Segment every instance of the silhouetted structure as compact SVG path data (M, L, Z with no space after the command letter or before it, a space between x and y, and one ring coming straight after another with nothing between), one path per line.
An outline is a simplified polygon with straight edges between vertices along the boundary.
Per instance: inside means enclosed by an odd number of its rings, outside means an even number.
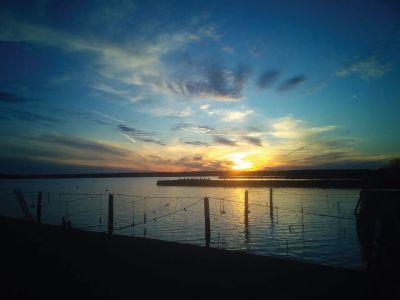
M357 220L357 229L360 242L362 246L363 256L368 263L369 268L376 269L393 269L400 266L400 190L364 190L360 192L359 205L356 210Z

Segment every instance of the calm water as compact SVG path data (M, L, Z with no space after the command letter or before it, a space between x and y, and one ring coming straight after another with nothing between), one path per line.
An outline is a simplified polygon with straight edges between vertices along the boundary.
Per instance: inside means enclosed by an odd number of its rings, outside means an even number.
M244 195L246 188L169 187L156 185L157 178L103 178L101 179L64 179L6 180L0 181L0 214L21 218L22 214L12 190L17 187L22 190L31 212L35 217L37 191L43 191L43 202L42 219L44 223L60 224L62 216L71 221L73 227L96 231L106 231L107 221L108 193L114 193L114 222L115 234L146 237L199 245L204 245L204 226L203 197L210 197L211 227L211 247L243 251L251 253L281 257L327 265L358 269L364 267L357 238L353 212L358 199L359 190L322 189L277 188L273 190L274 217L270 219L269 196L269 188L248 188L250 205L249 226L246 231L244 220Z

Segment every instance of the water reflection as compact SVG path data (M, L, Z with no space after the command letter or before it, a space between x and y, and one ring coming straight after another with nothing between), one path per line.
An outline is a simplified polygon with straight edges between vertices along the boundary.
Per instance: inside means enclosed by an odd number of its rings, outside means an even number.
M210 235L209 246L233 250L242 250L252 253L285 257L324 264L354 268L359 268L363 266L352 213L358 198L358 190L287 189L247 188L248 211L246 215L246 188L180 187L164 187L155 185L157 178L114 178L110 179L64 179L42 180L9 180L0 182L0 213L21 218L20 210L11 192L11 188L22 188L29 206L35 204L35 195L32 191L44 191L42 218L45 223L60 224L62 217L68 217L74 227L98 231L107 231L107 193L114 193L114 233L190 243L204 246L206 242L205 233L204 197L209 197L210 225ZM87 193L91 196L80 195Z

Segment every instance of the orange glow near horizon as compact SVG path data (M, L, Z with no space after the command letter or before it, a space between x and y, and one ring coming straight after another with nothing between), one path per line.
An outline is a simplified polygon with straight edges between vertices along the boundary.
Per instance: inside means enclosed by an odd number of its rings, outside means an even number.
M239 152L241 153L236 153L229 155L230 160L235 164L230 167L234 170L251 170L253 167L253 163L250 161L246 159L247 155L247 153Z

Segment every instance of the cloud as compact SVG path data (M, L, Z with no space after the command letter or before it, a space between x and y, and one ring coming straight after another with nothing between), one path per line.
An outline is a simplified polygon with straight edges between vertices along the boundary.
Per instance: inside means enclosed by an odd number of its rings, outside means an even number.
M306 77L302 75L298 75L290 78L283 82L278 88L279 91L288 91L298 86L305 81Z
M49 83L52 85L60 85L70 81L74 78L73 77L71 74L63 74L63 75L55 77L49 80Z
M21 103L26 102L32 100L32 99L19 95L11 93L5 92L0 91L0 102L9 103Z
M91 121L100 125L109 126L110 124L101 120L96 119L92 119Z
M126 126L127 125L121 125L121 124L116 127L122 132L123 132L137 136L142 136L147 134L146 132L138 130L134 128Z
M138 142L136 141L141 141L145 143L149 143L156 144L161 146L165 146L166 144L161 141L150 136L153 133L147 132L146 132L124 125L121 124L117 126L118 130L122 133L122 135L134 143Z
M97 115L101 116L110 120L115 121L121 123L125 123L125 121L109 115L96 110L89 110L89 112L90 112Z
M105 84L98 84L94 86L93 87L93 88L102 92L118 96L122 98L133 102L137 102L144 99L145 98L141 95L136 95L132 93L127 90L118 90L112 87Z
M210 109L210 105L207 104L205 105L200 106L200 109L205 111L208 115L213 116L217 116L221 117L221 121L228 122L238 122L243 121L250 115L254 113L254 111L252 110L236 110L218 109L212 110L214 109Z
M236 53L235 52L233 48L228 46L225 46L221 48L222 51L226 53L232 54Z
M25 122L29 122L34 123L40 125L51 126L56 124L60 122L60 120L50 117L44 116L40 114L32 112L24 111L12 111L11 113L12 117L18 120Z
M223 34L218 32L216 25L212 24L208 24L203 26L198 29L198 35L209 38L215 41L219 41L223 36Z
M221 110L218 110L214 112L216 113L214 114L222 116L222 119L220 120L227 122L242 121L248 116L254 113L255 112L251 110L241 111Z
M268 133L275 137L282 139L304 139L320 135L322 133L329 132L338 128L332 125L323 126L317 127L308 127L306 123L302 120L296 119L291 116L288 116L281 118L274 121L271 126L273 130Z
M279 75L279 71L277 70L266 70L260 74L257 80L256 84L258 88L263 89L268 87L275 81L276 81Z
M328 85L327 82L323 81L321 81L319 82L314 84L307 87L307 89L305 93L307 95L312 95L316 93L320 90L324 88Z
M317 154L305 155L291 159L287 157L284 166L289 166L292 168L301 168L313 166L311 167L316 168L327 168L331 169L333 168L337 169L344 168L368 168L372 169L376 168L384 163L386 157L376 156L371 156L361 155L352 150L340 151L342 150L335 151L331 151L328 149L320 149L321 154Z
M211 146L208 143L199 141L188 141L181 139L179 139L179 142L183 144L197 146L207 146L205 147Z
M88 67L94 69L96 73L106 79L109 84L97 83L94 87L99 90L116 95L132 101L140 101L144 95L148 96L159 93L163 94L164 90L158 88L159 82L171 81L171 74L168 61L163 58L176 50L203 39L218 39L220 36L213 25L202 26L194 32L193 28L187 28L172 32L161 31L157 34L153 34L151 39L146 37L145 33L132 35L132 38L117 42L114 38L106 34L98 35L88 34L95 31L85 30L88 24L82 24L83 28L78 33L67 30L61 30L56 27L45 26L22 20L16 20L9 16L2 15L0 19L0 40L5 41L27 42L47 46L56 47L67 52L71 51L89 54L87 62ZM121 82L135 89L134 94L128 89L120 89Z
M117 155L123 155L127 152L123 149L118 147L95 141L74 137L65 136L50 134L42 134L36 139L43 142L55 144L71 148L82 151L82 150L91 151L98 153Z
M168 103L157 103L157 106L155 107L145 109L143 108L139 109L139 111L151 114L152 115L158 117L180 118L185 118L190 116L194 113L190 107L183 108L181 103L179 106L172 105Z
M378 60L376 56L372 56L364 60L361 60L350 65L342 67L336 70L335 75L341 77L345 78L350 76L354 74L359 76L363 80L367 81L371 79L377 79L383 77L386 73L392 69L392 64L386 63L382 63Z
M197 133L210 134L215 133L215 128L212 127L207 125L196 125L192 123L178 123L180 124L175 124L172 128L172 130L176 131L181 130L190 130Z
M258 58L263 55L266 51L267 47L265 43L260 39L259 40L251 42L252 43L246 43L246 45L248 49L249 52L253 57Z
M237 144L237 142L221 136L214 136L213 138L215 142L216 142L223 145L230 146L236 146Z
M197 155L193 156L184 156L177 159L175 158L168 159L161 157L157 155L152 155L147 158L149 163L159 166L163 166L167 171L174 170L186 171L201 170L223 170L230 169L230 166L233 164L232 161L225 159L215 159L208 157L201 156Z
M260 139L256 137L248 136L244 136L241 138L250 144L254 145L255 146L262 146L262 143Z
M251 71L250 67L244 65L240 65L234 70L225 69L216 64L206 68L206 72L203 75L203 79L182 81L179 85L179 89L176 88L171 91L175 92L180 91L187 95L188 95L221 101L236 101L242 98L241 92L250 75Z

